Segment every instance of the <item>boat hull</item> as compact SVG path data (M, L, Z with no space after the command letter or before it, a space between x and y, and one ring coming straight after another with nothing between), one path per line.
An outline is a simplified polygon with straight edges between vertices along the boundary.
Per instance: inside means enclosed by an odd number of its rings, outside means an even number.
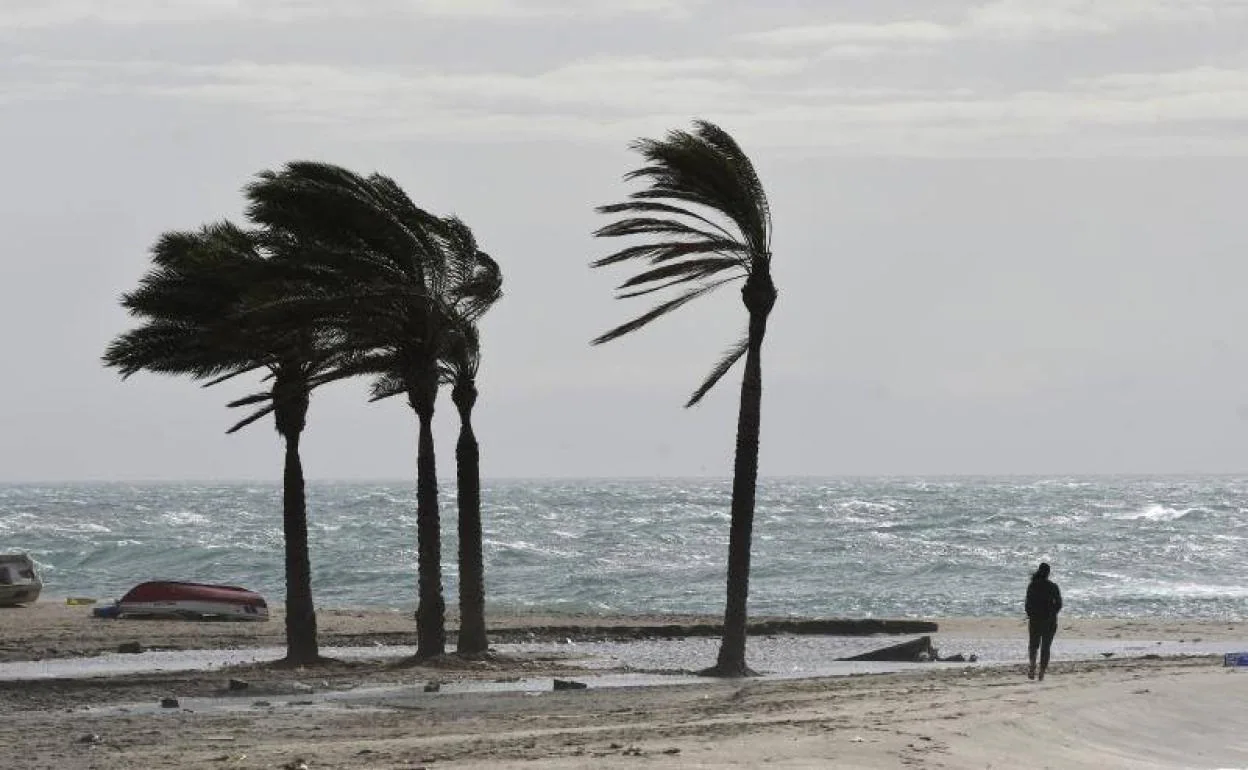
M269 612L265 600L257 593L239 587L191 583L161 582L148 582L135 587L118 601L114 616L126 618L151 618L261 622L269 620Z
M32 560L24 554L0 554L0 606L16 606L29 604L37 601L43 586Z

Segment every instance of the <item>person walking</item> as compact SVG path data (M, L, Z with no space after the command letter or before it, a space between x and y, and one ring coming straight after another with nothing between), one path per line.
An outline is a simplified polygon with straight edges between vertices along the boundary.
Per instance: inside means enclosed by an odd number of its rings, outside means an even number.
M1049 663L1051 645L1058 627L1058 614L1062 608L1062 597L1058 585L1049 579L1051 565L1042 562L1032 576L1026 593L1025 608L1028 617L1029 633L1029 658L1028 679L1037 679L1037 654L1039 650L1039 662L1038 679L1043 680Z

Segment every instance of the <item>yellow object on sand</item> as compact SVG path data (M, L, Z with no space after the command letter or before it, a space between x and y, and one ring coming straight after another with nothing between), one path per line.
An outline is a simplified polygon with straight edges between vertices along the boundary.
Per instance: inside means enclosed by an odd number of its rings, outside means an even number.
M81 597L68 597L66 600L66 604L71 606L86 605L90 605L96 603L97 600L93 598Z

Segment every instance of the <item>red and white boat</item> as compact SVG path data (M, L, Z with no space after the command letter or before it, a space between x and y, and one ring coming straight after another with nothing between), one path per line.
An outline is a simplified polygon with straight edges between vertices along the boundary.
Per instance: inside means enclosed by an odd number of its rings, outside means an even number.
M265 599L258 593L239 587L184 582L157 581L142 583L128 591L115 605L115 611L107 613L116 617L132 617L253 621L268 621L269 613Z

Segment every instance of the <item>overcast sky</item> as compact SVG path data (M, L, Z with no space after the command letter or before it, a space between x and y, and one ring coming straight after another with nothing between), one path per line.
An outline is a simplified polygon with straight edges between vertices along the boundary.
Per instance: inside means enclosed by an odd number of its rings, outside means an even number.
M591 207L624 197L629 141L708 118L734 134L754 160L773 201L778 299L764 352L763 475L1236 472L1248 467L1248 0L776 0L3 0L0 4L0 239L0 480L279 479L282 446L269 423L228 438L226 400L251 388L203 390L190 381L140 374L125 383L98 363L107 340L130 326L116 301L145 271L150 246L161 232L241 215L240 189L255 172L295 159L317 159L393 176L428 210L461 215L504 268L507 294L486 321L478 426L487 477L730 475L740 370L692 411L680 405L746 323L738 294L729 290L627 339L596 348L588 340L647 306L612 300L612 287L629 275L587 267L612 246L588 235L601 221ZM415 474L415 419L401 402L366 405L360 384L315 393L303 450L309 478L406 478ZM455 420L446 398L439 413L440 471L452 473Z

